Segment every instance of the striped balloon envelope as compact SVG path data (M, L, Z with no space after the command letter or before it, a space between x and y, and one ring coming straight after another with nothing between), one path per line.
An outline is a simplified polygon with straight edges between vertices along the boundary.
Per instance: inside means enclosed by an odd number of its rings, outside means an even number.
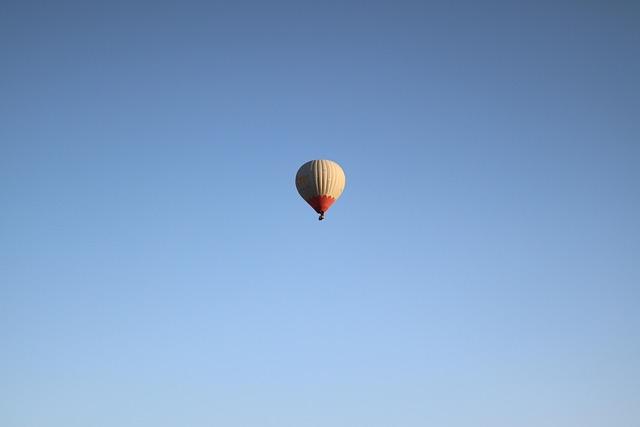
M336 162L329 160L312 160L302 165L299 169L296 175L296 185L298 192L301 196L316 212L320 214L319 220L324 220L324 215L331 206L340 196L345 188L346 180L343 169Z

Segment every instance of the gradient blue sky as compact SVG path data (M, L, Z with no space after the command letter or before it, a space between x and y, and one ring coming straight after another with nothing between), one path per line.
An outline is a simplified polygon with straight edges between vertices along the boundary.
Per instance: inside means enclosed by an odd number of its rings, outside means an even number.
M4 1L0 6L0 345L0 423L3 427L264 426L284 427L573 426L640 426L640 7L633 1L439 2L54 2ZM295 192L294 177L298 166L315 157L337 160L347 172L347 189L322 224Z

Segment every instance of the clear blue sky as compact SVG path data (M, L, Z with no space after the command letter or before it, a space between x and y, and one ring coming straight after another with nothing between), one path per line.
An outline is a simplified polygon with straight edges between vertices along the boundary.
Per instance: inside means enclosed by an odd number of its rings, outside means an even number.
M54 2L4 1L0 7L0 420L2 427L199 427L580 426L640 426L640 9L634 1L431 2ZM293 179L299 165L316 157L337 160L347 173L347 189L322 223L296 193Z

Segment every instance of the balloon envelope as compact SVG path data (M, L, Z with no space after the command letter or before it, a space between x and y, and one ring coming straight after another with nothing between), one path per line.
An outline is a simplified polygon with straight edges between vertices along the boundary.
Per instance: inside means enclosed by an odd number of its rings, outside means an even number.
M312 160L302 165L299 169L296 175L296 186L299 193L304 200L318 213L322 216L340 196L344 189L346 182L344 171L337 163L330 160Z

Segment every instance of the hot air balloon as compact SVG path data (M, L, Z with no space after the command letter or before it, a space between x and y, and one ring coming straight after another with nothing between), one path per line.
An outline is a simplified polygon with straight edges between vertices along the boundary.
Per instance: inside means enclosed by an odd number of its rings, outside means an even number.
M296 175L296 186L298 191L301 196L316 212L320 214L319 220L324 220L324 215L334 202L339 198L343 191L346 183L345 173L337 163L330 160L312 160L302 165L299 169Z

